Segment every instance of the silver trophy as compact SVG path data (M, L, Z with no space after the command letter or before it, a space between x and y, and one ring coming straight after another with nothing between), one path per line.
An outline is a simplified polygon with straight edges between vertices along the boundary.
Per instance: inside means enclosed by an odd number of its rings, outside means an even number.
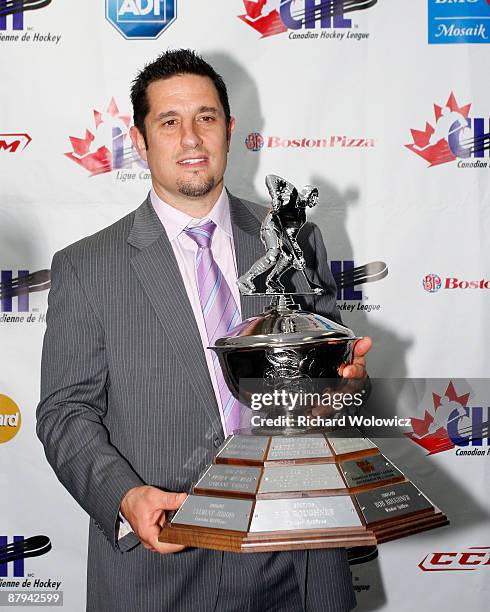
M303 433L311 429L304 417L310 415L313 407L309 403L293 404L290 399L293 394L319 394L325 391L325 385L328 380L329 391L340 393L345 384L339 373L340 366L351 362L354 344L358 338L350 329L321 315L304 310L293 300L296 296L321 294L325 291L308 277L302 250L297 241L298 234L306 222L306 210L318 203L318 188L308 185L299 191L289 182L277 175L267 175L266 182L271 198L271 208L261 225L260 236L266 252L237 282L241 293L248 296L271 295L272 301L265 311L238 324L228 336L218 340L212 348L217 354L227 383L234 396L244 405L250 407L252 398L258 394L270 393L282 401L256 409L263 417L261 423L273 418L275 425L251 427L255 433L277 433L282 434ZM300 293L288 291L280 279L291 268L301 271L310 290ZM257 292L254 281L258 276L266 273L266 294ZM337 410L333 416L339 416L341 411Z
M369 546L372 553L374 544L447 524L448 520L379 450L376 445L355 428L313 431L300 420L308 416L309 409L287 400L258 410L263 423L231 433L202 473L182 506L164 525L159 537L159 541L233 552L266 552L315 548ZM297 397L317 388L324 391L327 380L330 389L343 390L348 383L339 374L340 366L351 361L356 338L351 330L323 316L302 309L293 299L299 295L319 295L323 290L306 278L305 261L296 238L306 220L306 208L317 204L318 190L308 186L299 192L286 180L270 174L266 180L272 199L272 208L261 227L261 237L267 252L238 281L241 291L252 298L258 295L254 280L267 272L266 292L273 300L263 313L245 320L212 347L217 354L228 385L234 396L254 411L254 396L257 392ZM310 289L303 294L288 292L279 279L291 266L304 273ZM394 499L404 503L391 504Z

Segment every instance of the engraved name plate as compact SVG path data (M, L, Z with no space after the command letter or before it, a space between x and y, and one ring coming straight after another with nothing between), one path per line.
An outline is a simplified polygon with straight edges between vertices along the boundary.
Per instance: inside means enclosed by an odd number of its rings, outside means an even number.
M323 435L316 436L296 436L292 437L278 436L272 437L271 444L268 454L267 460L290 460L308 458L308 459L330 457L332 454Z
M257 500L250 529L250 533L278 531L341 528L361 527L361 523L350 496L334 496L332 497L322 497L294 499Z
M266 450L269 439L267 436L239 435L233 435L223 449L217 454L217 459L233 459L257 461L262 461Z
M255 494L262 469L255 467L243 467L228 465L211 465L203 476L194 487L195 490L202 489L222 491L228 491Z
M340 455L364 451L378 448L375 444L367 438L345 437L330 437L329 441L333 448L336 455Z
M189 495L181 507L176 513L171 521L172 524L204 527L209 528L223 529L242 532L246 532L249 524L249 520L253 505L253 501L249 500L220 498L216 497Z
M335 464L311 464L313 465L287 466L277 466L268 468L264 468L264 472L259 489L259 493L276 492L311 491L318 490L345 489L345 485L339 473Z
M433 507L427 498L410 482L405 482L375 489L355 495L367 524L371 524L380 521L402 517L418 511L432 509Z
M398 478L403 478L403 474L382 455L380 454L341 462L339 466L346 480L348 487L352 488L381 482Z

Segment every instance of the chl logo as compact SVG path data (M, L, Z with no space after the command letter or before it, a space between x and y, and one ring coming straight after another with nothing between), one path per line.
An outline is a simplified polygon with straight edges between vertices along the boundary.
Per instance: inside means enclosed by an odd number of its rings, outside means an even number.
M13 577L24 577L25 570L24 569L24 558L18 558L12 562L13 567L12 572ZM8 577L8 567L6 559L4 562L0 562L0 577ZM7 536L0 536L0 551L4 550L8 550L8 540ZM13 545L18 544L24 542L24 536L13 536Z
M49 552L52 548L50 538L44 535L38 535L27 538L23 536L14 536L10 544L7 536L0 535L0 577L7 577L9 574L9 567L12 563L12 574L14 578L25 576L24 558L28 558L41 556Z
M461 447L490 445L490 434L489 430L490 416L490 408L482 406L468 406L470 393L458 394L453 383L450 381L443 395L432 393L432 400L433 406L425 409L423 418L411 417L412 432L404 434L409 438L427 451L429 455L449 450L456 446Z
M176 18L176 0L106 0L106 18L126 39L157 39L165 29L167 29Z
M445 106L434 105L435 125L426 122L424 130L411 129L413 143L405 145L409 150L427 161L430 167L454 161L471 158L483 158L488 152L490 148L490 119L481 117L470 117L471 103L460 106L457 102L455 96L451 93Z
M52 0L0 0L0 30L7 30L8 17L10 19L12 30L24 30L24 12L43 8L49 5Z
M343 29L352 27L352 19L345 17L346 13L368 9L377 4L377 0L338 0L242 0L246 13L238 17L265 37L275 35L291 30L326 28L336 28Z
M73 151L64 154L70 159L89 171L92 176L112 171L117 169L130 168L135 164L147 170L147 164L142 160L130 141L129 134L131 119L129 114L121 113L113 97L105 113L94 109L93 113L95 125L94 133L86 129L84 138L69 136Z
M17 296L17 312L29 312L29 270L18 270L17 278L13 278L13 270L1 270L0 275L0 311L5 312L13 312L13 298Z
M355 267L353 260L331 260L330 265L331 271L337 286L337 300L348 300L361 301L363 298L363 291L354 289L354 287L363 284L380 280L384 278L388 275L388 268L386 263L381 261L371 262L367 264Z

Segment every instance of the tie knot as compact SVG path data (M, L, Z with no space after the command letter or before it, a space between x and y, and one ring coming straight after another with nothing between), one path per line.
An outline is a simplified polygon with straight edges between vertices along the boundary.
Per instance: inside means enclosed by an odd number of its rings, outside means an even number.
M184 231L187 235L193 239L200 248L210 248L211 242L216 225L213 221L207 221L207 222L194 226L185 228Z

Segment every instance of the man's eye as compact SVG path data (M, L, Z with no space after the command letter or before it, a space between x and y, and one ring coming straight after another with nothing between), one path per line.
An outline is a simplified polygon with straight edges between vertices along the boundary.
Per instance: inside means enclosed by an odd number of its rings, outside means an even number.
M173 127L172 126L176 125L177 121L174 119L164 122L163 126L164 125L165 126Z
M215 120L214 116L202 116L200 119L204 122L210 122Z

